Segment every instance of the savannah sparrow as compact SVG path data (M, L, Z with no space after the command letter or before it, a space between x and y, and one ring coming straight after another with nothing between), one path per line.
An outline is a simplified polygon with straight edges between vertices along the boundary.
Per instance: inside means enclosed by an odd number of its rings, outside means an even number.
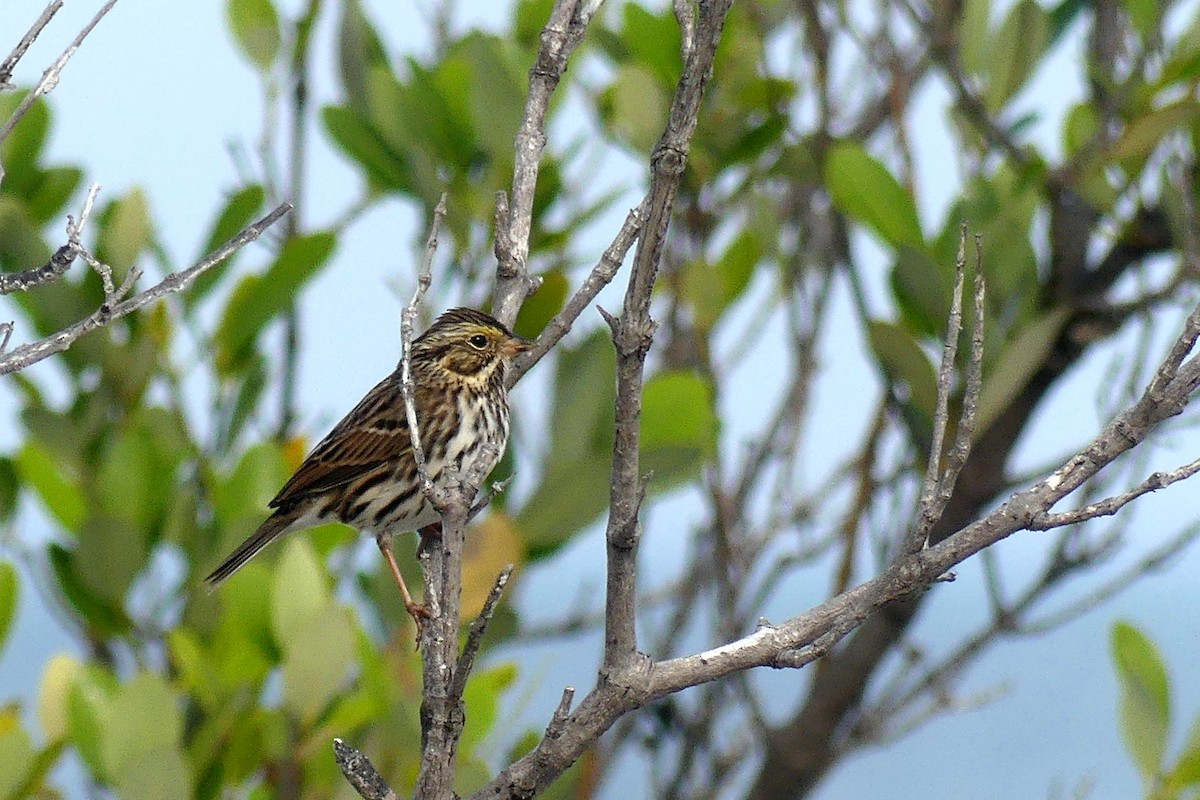
M397 566L390 546L393 533L420 529L438 521L438 515L420 491L406 415L399 367L381 382L316 446L269 505L276 511L205 580L215 588L272 541L288 533L337 521L374 536L403 594L406 606L419 625L427 610L412 599ZM486 313L458 307L442 314L412 345L410 364L414 387L414 403L429 476L435 481L445 466L454 462L463 474L474 466L477 458L487 458L479 474L485 475L495 466L507 443L510 416L504 375L512 359L532 346Z

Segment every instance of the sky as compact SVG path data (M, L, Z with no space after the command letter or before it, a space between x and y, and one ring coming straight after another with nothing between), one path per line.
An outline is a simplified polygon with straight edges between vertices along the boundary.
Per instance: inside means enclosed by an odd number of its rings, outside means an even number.
M1154 638L1168 663L1178 704L1176 745L1200 703L1200 635L1191 624L1200 554L1193 553L1065 629L1036 639L1002 644L982 659L962 686L969 693L1005 688L1003 698L979 710L942 716L890 747L854 755L814 795L821 800L876 797L997 798L1066 796L1085 781L1095 782L1093 797L1135 797L1139 783L1120 742L1116 713L1117 689L1108 652L1109 627L1118 618L1130 620ZM145 190L168 250L181 266L194 260L216 206L241 181L229 149L232 143L252 148L261 130L259 80L232 48L220 3L169 3L153 0L121 0L68 65L51 99L54 115L51 157L85 164L89 178L102 184L101 202L138 185ZM298 388L303 424L319 435L394 365L398 349L398 316L410 284L417 221L410 207L387 201L368 214L341 242L335 265L304 292L303 359ZM843 286L835 298L835 327L821 343L822 383L815 400L812 449L834 461L853 444L843 432L869 415L880 390ZM512 700L514 715L529 727L543 727L565 683L585 690L592 684L601 648L598 635L530 646L515 654L524 677ZM1090 396L1083 403L1069 387L1092 383L1129 341L1120 337L1076 369L1067 388L1051 398L1027 433L1017 469L1043 463L1087 441L1102 425ZM75 648L31 591L26 591L14 637L0 658L0 702L12 693L32 698L41 668L52 653ZM597 527L546 566L528 572L514 601L530 624L545 620L545 608L561 607L561 586L602 585L603 536ZM933 85L914 106L923 219L939 219L959 176L946 158L945 90ZM937 587L912 636L936 652L978 619L984 602L977 564L967 563L955 583ZM648 587L668 579L678 567L686 521L697 517L695 497L680 492L649 510L641 562ZM319 225L336 217L361 191L360 177L331 151L318 132L311 193L303 208L306 224ZM1034 136L1051 147L1062 111L1079 90L1078 52L1068 48L1020 101L1046 110ZM1195 518L1197 485L1186 484L1140 501L1131 535L1151 538ZM102 3L97 0L70 0L22 63L17 79L31 83ZM424 25L411 2L366 2L394 53L421 55L427 46ZM732 407L767 406L777 359L764 347L736 372L725 400ZM808 672L763 671L753 678L777 709L786 710L808 682ZM764 614L779 620L824 599L824 587L798 580L779 593ZM1044 545L1029 532L999 545L997 556L1015 574L1030 574ZM0 6L0 50L42 10L41 0L9 0ZM870 240L856 239L876 302L883 303L887 258ZM1195 457L1197 436L1181 433L1165 444L1149 468L1172 468ZM540 415L537 371L514 394L520 418L535 428ZM314 76L315 106L338 97L327 46ZM646 769L632 759L606 795L613 799L639 793ZM0 449L14 446L14 399L0 391ZM470 18L497 28L506 4L470 4ZM638 164L620 165L614 182L638 185ZM747 433L731 415L722 442L731 446ZM378 258L380 240L396 243L387 260ZM53 375L53 364L43 364L32 375Z

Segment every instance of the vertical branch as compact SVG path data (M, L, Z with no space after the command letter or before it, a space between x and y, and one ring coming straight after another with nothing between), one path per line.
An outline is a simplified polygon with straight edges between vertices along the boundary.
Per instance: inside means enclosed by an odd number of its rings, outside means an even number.
M617 353L617 399L609 516L607 531L607 578L604 671L608 674L633 667L637 660L636 611L636 561L640 532L639 513L645 490L639 455L641 400L646 359L656 326L650 315L650 304L677 190L684 170L691 140L697 124L701 97L711 73L715 52L731 0L701 5L689 47L684 50L684 69L670 109L667 125L651 157L652 176L646 220L638 244L620 318L605 314ZM681 19L681 24L693 27L689 19Z
M516 137L514 171L510 199L501 193L497 198L495 221L495 253L497 260L497 281L493 304L494 316L511 327L525 298L538 288L539 281L528 274L528 259L534 197L541 159L546 143L546 118L550 99L566 69L568 58L580 41L599 4L593 0L556 0L549 20L542 32L539 50L530 72L529 89L520 128Z

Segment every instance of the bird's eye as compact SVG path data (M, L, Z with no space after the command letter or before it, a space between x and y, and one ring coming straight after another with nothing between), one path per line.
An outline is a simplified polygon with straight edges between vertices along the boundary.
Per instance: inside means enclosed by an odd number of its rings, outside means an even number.
M487 346L488 341L487 337L481 334L477 334L470 337L468 341L472 347L482 350Z

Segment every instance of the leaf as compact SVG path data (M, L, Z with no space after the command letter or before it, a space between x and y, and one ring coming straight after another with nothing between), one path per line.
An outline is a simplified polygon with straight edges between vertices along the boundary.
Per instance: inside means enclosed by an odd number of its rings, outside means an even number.
M247 58L261 71L267 72L278 57L281 41L280 25L278 14L270 0L228 0L227 11L230 28L239 47Z
M0 455L0 523L11 520L16 511L20 490L20 483L17 466L13 459Z
M568 283L566 277L561 269L554 269L541 275L542 283L535 293L526 300L519 312L513 330L517 335L529 338L536 338L555 315L562 309L568 293Z
M937 336L945 327L953 291L952 279L947 270L943 268L925 250L905 245L896 248L896 257L892 271L892 285L894 293L905 315L905 320L924 335Z
M1168 737L1170 707L1168 677L1161 658L1153 644L1143 633L1128 623L1119 622L1113 625L1111 640L1113 660L1122 689L1120 709L1121 722L1127 748L1145 779L1154 781L1161 772Z
M602 118L615 135L635 150L648 151L652 149L661 134L666 119L669 97L655 74L645 67L637 64L623 64L618 70L614 79L601 95L599 105Z
M231 239L256 218L265 200L265 191L261 185L254 184L244 188L232 195L214 221L200 253L201 257L206 256ZM187 292L181 293L185 306L194 307L216 286L241 251L238 251L208 270L200 274Z
M217 349L217 364L220 371L228 373L244 355L263 328L296 301L299 291L332 255L336 240L333 233L316 233L292 238L286 242L274 264L264 274L247 276L235 289L226 307L214 338Z
M981 75L984 69L984 60L988 51L988 43L990 39L990 18L992 7L991 0L964 0L958 28L957 40L960 44L959 54L963 70L970 75Z
M20 723L19 711L14 705L0 710L0 765L4 765L0 772L0 797L13 796L24 784L35 763L36 752L29 734Z
M868 325L868 337L877 359L889 379L907 389L908 401L907 405L917 412L923 423L923 430L931 425L937 398L937 387L936 370L929 357L909 332L896 324L880 321L870 321Z
M517 516L517 527L525 541L529 558L536 559L554 551L587 524L592 523L608 505L610 495L611 453L597 453L582 456L565 467L547 469L540 484Z
M906 244L921 248L925 244L913 199L884 166L869 155L858 144L840 143L831 149L825 165L825 181L833 201L843 212L870 228L885 242L895 247Z
M32 218L42 224L49 222L61 214L66 204L81 182L83 175L82 170L76 167L52 167L38 172L35 183L27 197L27 207Z
M68 707L70 694L76 680L82 669L82 665L72 656L65 654L54 655L44 669L38 693L37 707L39 724L49 740L55 741L66 736L69 730L69 714Z
M718 426L711 389L708 383L696 373L682 370L659 373L646 383L643 393L641 423L641 444L643 468L654 473L657 480L667 485L692 475L715 450Z
M111 691L97 668L93 667L80 672L68 691L67 710L69 737L72 744L91 773L101 780L108 777L104 753L106 733L110 719Z
M181 741L183 729L183 715L179 697L162 676L147 672L140 672L123 686L109 705L108 720L104 733L104 758L108 773L115 780L130 771L130 765L140 762L140 756L163 747L173 746Z
M1200 103L1192 99L1185 99L1150 112L1139 117L1129 124L1113 147L1113 155L1120 159L1146 158L1162 143L1165 137L1177 128L1195 123L1200 117Z
M1177 786L1190 787L1200 785L1200 715L1198 715L1193 724L1176 765L1168 777L1169 783Z
M372 187L379 191L410 191L413 184L407 165L407 159L390 146L364 115L358 113L348 106L326 106L322 111L322 119L331 138L345 154L363 168Z
M97 258L114 268L114 281L119 282L136 263L141 253L151 244L153 237L153 224L151 220L147 198L141 189L135 188L123 197L108 204L103 213L97 252Z
M463 620L470 620L479 615L500 571L510 564L519 567L522 561L523 544L515 527L513 519L506 514L492 510L484 520L472 526L467 533L462 570L462 592L460 615ZM512 592L510 579L508 593Z
M268 504L288 477L288 471L280 447L274 443L266 442L248 449L232 472L216 485L213 495L213 504L219 528L223 530L233 527L236 522L247 517L258 519L266 515ZM231 547L241 542L237 540L218 543ZM243 536L242 532L234 531L235 537Z
M86 512L86 504L79 481L69 479L61 473L58 466L48 453L33 441L28 441L16 457L17 468L23 482L31 486L39 496L48 511L66 530L74 532L82 525Z
M1 653L15 617L19 602L19 577L15 565L10 561L0 561L0 653Z
M310 723L343 686L355 659L352 626L347 610L330 603L318 614L305 620L300 627L287 632L288 642L287 653L283 666L282 705L304 723Z
M1051 311L1023 328L1012 341L1007 344L989 375L985 375L978 405L975 430L977 439L1012 402L1025 387L1032 376L1044 363L1047 356L1057 340L1070 315L1069 309L1057 309Z
M472 753L493 732L499 719L502 695L516 680L518 672L516 665L512 663L501 663L482 671L477 671L471 675L466 687L463 698L464 706L470 710L461 740L465 752Z
M1048 39L1049 21L1046 13L1035 0L1020 0L1009 12L998 33L992 39L987 50L988 68L988 79L984 97L986 107L991 114L997 114L1018 90L1023 86L1040 62Z
M179 747L157 744L133 756L113 778L117 795L122 800L189 800L193 795L193 780L191 767Z
M363 12L360 0L349 0L344 3L338 31L338 56L342 85L348 100L348 105L360 114L368 114L367 77L375 68L389 68L386 51L378 34Z
M88 517L79 530L78 543L72 560L74 571L83 586L94 598L116 609L121 608L126 593L137 574L145 567L148 554L146 541L128 521L108 515L94 515Z
M313 619L322 615L331 602L331 594L327 585L324 571L318 562L309 541L302 537L293 537L286 542L281 559L275 568L271 596L271 624L276 643L282 651L288 651L294 641L294 632L304 627Z

